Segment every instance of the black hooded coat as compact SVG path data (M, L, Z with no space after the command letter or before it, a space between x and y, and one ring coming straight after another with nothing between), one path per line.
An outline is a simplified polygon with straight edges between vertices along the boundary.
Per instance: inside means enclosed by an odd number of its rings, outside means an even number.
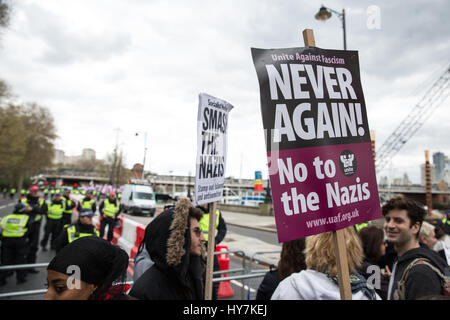
M154 264L136 280L129 294L132 297L142 300L202 300L204 297L204 289L203 279L204 265L200 256L196 256L190 255L191 240L190 235L190 227L189 210L191 203L188 199L184 198L178 201L175 209L166 210L157 217L147 226L145 244L147 250Z
M406 280L405 286L406 284L405 296L406 300L411 300L426 296L437 295L441 295L442 291L441 282L439 276L428 266L421 264L413 267L410 271ZM446 262L435 252L425 247L420 247L415 249L410 250L403 255L399 257L394 265L395 270L391 276L391 279L393 276L393 284L391 296L387 299L394 299L394 293L397 289L399 280L409 264L416 258L425 258L433 265L439 269L443 273L447 266Z

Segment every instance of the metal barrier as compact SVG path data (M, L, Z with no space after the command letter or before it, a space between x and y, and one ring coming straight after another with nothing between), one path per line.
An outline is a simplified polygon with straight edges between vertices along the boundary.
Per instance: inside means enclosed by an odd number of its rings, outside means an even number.
M261 274L261 273L263 274L259 276L265 276L265 274L270 270L264 270L266 271L262 273L260 270L256 270L256 271L252 269L252 265L254 260L256 261L255 256L265 254L275 253L279 253L281 252L281 248L280 250L265 251L261 251L253 253L250 258L249 265L248 273L251 274ZM247 294L247 300L250 300L250 287L248 281L247 284L248 289Z
M42 268L49 266L47 265L50 263L37 263L35 264L26 264L12 265L0 266L0 271L21 270L19 269Z
M253 261L257 261L254 256L265 254L274 253L280 253L281 249L274 251L261 251L253 253L251 256L246 255L242 250L232 250L214 253L216 254L227 253L240 253L242 260L243 267L238 269L232 269L224 271L219 271L213 272L213 275L233 272L243 272L244 274L240 275L224 277L220 278L213 278L213 283L216 282L238 280L247 280L241 287L241 299L244 299L245 293L244 293L247 287L247 300L250 300L250 296L251 288L249 284L249 279L259 278L264 277L269 270L253 270L252 267ZM246 261L247 257L249 260L249 264L247 269L246 265Z
M270 253L276 253L280 251L263 251L254 253L250 256L246 255L244 251L240 250L227 250L229 251L216 252L213 254L238 254L238 256L242 258L242 268L224 270L213 272L213 275L221 275L225 273L237 273L241 272L244 274L224 277L213 278L213 283L223 281L242 280L246 280L263 277L270 270L253 270L252 267L253 261L256 261L255 256L258 255ZM0 293L0 299L5 298L43 294L47 293L47 289L38 289L34 290L21 291L6 293ZM37 263L35 264L28 264L14 265L0 266L0 271L8 271L21 269L38 268L43 268L47 267L49 263ZM245 296L246 287L248 291L247 296L247 300L250 300L250 287L248 281L244 281L247 282L241 286L241 299ZM246 265L246 259L250 259L250 263L248 267ZM134 281L130 281L125 283L132 285ZM134 259L129 259L130 262L134 262Z
M238 272L244 272L245 274L246 268L246 263L245 259L246 255L244 251L240 250L226 250L228 251L224 251L214 252L214 255L223 254L237 254L242 257L242 268L228 270L218 271L213 272L213 276L216 275L233 272L233 273ZM215 282L228 281L230 277L221 277L217 278L213 278L212 282ZM244 286L242 286L241 289L241 297L245 296L244 295ZM230 279L233 280L235 279Z

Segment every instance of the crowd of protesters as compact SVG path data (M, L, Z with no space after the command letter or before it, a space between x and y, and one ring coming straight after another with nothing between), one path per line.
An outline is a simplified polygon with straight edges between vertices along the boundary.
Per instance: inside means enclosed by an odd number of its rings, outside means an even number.
M441 220L433 220L433 225L425 221L427 213L419 203L403 197L395 197L383 205L382 210L385 221L383 228L368 226L357 232L352 227L345 229L348 267L350 276L352 299L412 300L417 299L449 299L449 261L450 253L448 243L449 237ZM330 232L306 237L306 247L303 252L306 268L303 263L297 264L301 272L295 271L288 277L271 280L271 290L267 288L269 273L262 283L256 297L262 299L270 297L274 300L292 299L329 300L340 299L336 267L335 249ZM298 259L298 251L287 260ZM275 290L272 295L265 293ZM287 257L282 256L280 262Z
M93 300L97 299L160 300L203 300L205 288L206 246L205 232L201 230L202 220L208 209L195 207L188 198L181 198L175 205L166 209L149 223L139 252L146 252L141 258L145 267L139 272L132 286L125 283L129 257L125 251L96 235L81 237L59 247L56 255L47 268L48 290L44 299L72 299ZM447 299L449 292L448 283L449 265L449 233L444 224L438 221L426 222L427 213L419 203L403 197L394 197L382 206L384 221L383 229L372 224L357 231L354 227L343 228L346 250L352 300L401 300L424 299ZM332 232L326 232L305 238L283 243L278 265L267 272L258 290L256 300L341 300L338 273L338 266ZM15 213L19 218L25 209L19 206ZM73 266L80 269L74 273ZM218 239L223 239L223 232Z
M143 245L151 262L136 280L126 295L127 286L119 287L113 283L122 283L128 263L128 255L120 249L103 240L93 237L82 238L86 245L78 240L66 246L54 259L48 267L49 291L45 298L61 298L56 284L68 275L63 272L68 265L81 265L84 294L76 296L66 293L66 298L104 299L108 297L114 299L171 300L203 300L205 284L205 239L199 224L204 212L192 205L189 199L182 198L171 208L163 212L148 225ZM352 226L344 229L352 300L377 300L446 299L448 292L445 281L448 274L448 263L446 259L446 234L442 225L433 226L424 221L427 213L417 202L399 196L388 201L382 208L385 221L383 229L371 225L357 232ZM341 298L333 237L332 232L327 232L284 243L277 268L267 273L258 290L257 299L288 300L337 300ZM99 266L104 258L109 264L103 273Z

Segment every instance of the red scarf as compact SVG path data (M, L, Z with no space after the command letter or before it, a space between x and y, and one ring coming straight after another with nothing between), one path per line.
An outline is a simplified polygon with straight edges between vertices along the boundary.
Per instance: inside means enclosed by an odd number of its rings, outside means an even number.
M131 286L130 284L126 284L122 285L123 284L120 284L109 287L108 290L104 293L103 293L99 296L99 300L110 300L116 296L117 295L124 294L129 290Z

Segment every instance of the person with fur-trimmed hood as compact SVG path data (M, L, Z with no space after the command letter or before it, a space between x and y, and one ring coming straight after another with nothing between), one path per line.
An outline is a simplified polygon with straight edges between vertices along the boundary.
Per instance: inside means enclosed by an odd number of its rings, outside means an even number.
M204 248L205 240L198 223L203 214L199 209L193 207L190 200L182 197L176 204L175 209L168 209L162 213L147 226L148 231L145 241L145 246L154 264L140 277L135 282L129 294L135 298L145 300L204 300L204 282L203 278L204 268L202 257L205 253Z

